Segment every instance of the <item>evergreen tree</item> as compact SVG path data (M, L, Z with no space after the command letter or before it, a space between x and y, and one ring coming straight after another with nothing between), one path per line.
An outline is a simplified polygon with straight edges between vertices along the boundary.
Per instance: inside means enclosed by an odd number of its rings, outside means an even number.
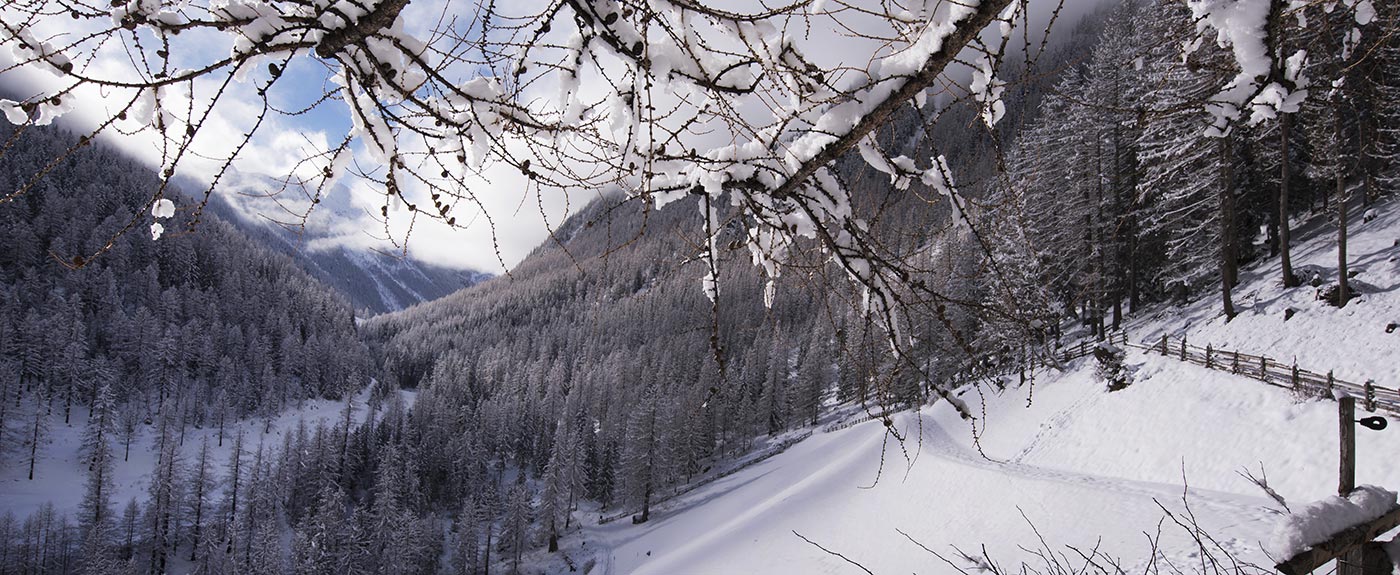
M41 451L42 447L50 441L50 400L46 389L41 389L33 395L28 406L28 412L25 419L25 442L24 446L27 453L26 461L28 468L28 480L34 480L36 464L42 456Z
M563 450L567 445L568 432L565 426L559 426L552 454L545 468L539 502L538 515L542 527L545 531L549 552L558 552L558 541L560 528L565 521L564 517L569 513L568 480L564 473L568 457Z
M510 489L507 495L499 542L501 550L510 556L514 572L518 573L522 556L530 541L530 533L534 518L535 510L533 502L534 495L524 481L522 476Z
M121 544L118 555L119 560L129 563L135 563L141 515L136 498L132 498L128 501L123 510L120 527Z
M202 439L198 454L186 473L186 488L188 495L186 502L186 513L190 521L190 561L197 561L199 552L203 551L202 539L206 534L205 526L210 506L209 500L212 493L217 486L208 437Z
M626 429L626 445L621 464L624 471L628 499L641 506L641 513L635 521L641 523L649 520L652 498L667 482L671 461L671 447L663 434L668 427L662 397L654 384L648 390L635 407Z
M369 511L371 555L377 567L373 572L377 575L405 575L419 572L426 558L423 547L425 534L410 506L416 491L413 477L406 468L406 464L397 445L391 443L385 446L374 481L373 502Z
M115 524L111 501L113 486L112 474L113 466L113 455L110 443L115 427L116 411L114 396L110 387L104 385L99 391L90 411L88 421L84 431L82 452L88 461L86 491L80 509L79 528L81 532L83 570L87 573L103 573L116 570L115 558L112 553L112 532Z
M172 416L162 416L159 421L155 445L156 459L147 491L147 501L144 515L146 539L149 550L148 572L154 575L162 575L167 572L170 559L178 544L175 536L179 529L177 517L181 486L177 472L180 468L178 447L175 436L174 424L171 420Z

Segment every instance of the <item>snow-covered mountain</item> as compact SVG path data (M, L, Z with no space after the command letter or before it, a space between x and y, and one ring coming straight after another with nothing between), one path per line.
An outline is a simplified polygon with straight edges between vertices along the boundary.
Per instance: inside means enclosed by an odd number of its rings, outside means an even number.
M281 223L295 219L287 210L305 211L306 199L297 200L292 191L271 197L268 191L281 189L282 184L269 177L231 172L209 203L215 212L272 248L290 255L308 272L347 295L357 309L381 314L439 298L490 277L488 273L437 266L395 253L367 248L360 242L346 240L364 235L365 215L351 204L349 190L338 187L319 202L303 226L288 226Z

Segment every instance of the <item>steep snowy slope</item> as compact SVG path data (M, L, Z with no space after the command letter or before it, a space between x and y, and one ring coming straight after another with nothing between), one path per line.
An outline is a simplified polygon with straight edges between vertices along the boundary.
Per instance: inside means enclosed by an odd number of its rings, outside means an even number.
M1042 567L1043 544L1071 559L1094 548L1138 572L1153 558L1151 541L1160 532L1159 567L1167 560L1188 571L1201 560L1197 544L1165 511L1181 516L1187 504L1201 526L1238 559L1267 567L1278 561L1263 550L1278 517L1278 507L1240 473L1263 474L1292 507L1330 495L1336 490L1337 408L1332 401L1299 398L1288 390L1148 352L1128 350L1127 361L1135 375L1127 389L1110 393L1096 375L1092 357L1073 361L1062 371L1038 370L1033 385L999 391L994 386L960 391L974 413L985 413L975 433L945 402L897 416L894 427L905 439L901 444L876 420L831 433L820 432L779 455L666 503L648 524L611 523L586 527L564 541L564 554L593 573L861 573L860 569L800 538L805 537L878 573L948 573L955 569L914 542L925 545L965 568L952 546L979 556L983 546L995 561L1014 570L1023 561ZM1283 290L1271 266L1246 271L1241 289L1244 313L1226 324L1212 299L1166 309L1129 325L1131 337L1151 340L1161 333L1286 359L1318 372L1334 368L1340 377L1395 387L1400 333L1386 333L1385 326L1400 319L1400 204L1377 205L1367 222L1354 224L1351 251L1363 295L1340 310L1314 299L1312 287ZM1357 482L1400 488L1400 432L1359 430ZM1313 222L1310 238L1294 251L1300 264L1322 272L1335 260L1333 231ZM540 556L537 565L550 572L567 570L560 559ZM1285 323L1284 308L1296 313Z
M1194 344L1260 352L1286 363L1295 358L1300 366L1323 373L1333 369L1337 377L1356 382L1372 379L1393 388L1400 378L1400 326L1400 311L1400 209L1400 202L1393 200L1364 209L1354 201L1349 224L1348 257L1353 292L1359 295L1340 310L1317 299L1313 283L1336 284L1337 259L1335 225L1330 222L1330 214L1318 214L1297 223L1301 237L1310 238L1292 249L1294 271L1305 283L1294 290L1282 288L1280 265L1276 258L1241 273L1241 286L1235 290L1239 315L1227 323L1212 299L1181 308L1172 307L1128 324L1127 329L1133 338L1149 342L1163 334L1186 337Z
M902 535L900 531L952 559L953 546L976 554L984 543L994 560L1009 566L1038 560L1018 546L1039 549L1036 529L1057 553L1094 547L1130 566L1146 561L1152 551L1144 532L1155 533L1164 511L1182 512L1183 477L1189 486L1185 497L1201 525L1241 559L1272 566L1258 543L1269 539L1275 517L1272 503L1235 471L1247 468L1259 476L1261 464L1274 487L1294 505L1325 496L1335 489L1335 405L1324 402L1297 403L1287 391L1160 358L1138 355L1139 377L1127 390L1108 394L1093 375L1092 359L1080 360L1062 375L1044 376L1027 408L1028 389L986 395L988 417L979 455L967 426L945 404L898 416L895 427L907 438L901 446L876 420L830 434L818 433L783 454L685 496L640 527L620 522L588 528L567 542L566 552L593 558L602 573L725 573L729 572L856 573L860 570L800 539L794 531L879 573L944 573L953 569ZM1400 463L1387 455L1400 450L1400 435L1368 432L1360 437L1358 479L1364 483L1400 486ZM1160 544L1164 560L1190 563L1197 548L1188 533L1167 521ZM977 393L964 395L977 411Z

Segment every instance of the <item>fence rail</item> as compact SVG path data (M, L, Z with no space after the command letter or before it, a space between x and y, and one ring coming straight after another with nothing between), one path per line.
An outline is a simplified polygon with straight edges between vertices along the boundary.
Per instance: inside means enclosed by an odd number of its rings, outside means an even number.
M1336 378L1332 372L1320 373L1301 368L1295 363L1284 363L1264 355L1256 355L1228 349L1217 349L1210 345L1202 346L1193 345L1182 339L1163 336L1158 341L1141 343L1130 341L1124 332L1109 335L1109 342L1175 359L1207 368L1228 372L1258 380L1264 383L1292 390L1304 396L1334 399L1341 395L1356 397L1363 408L1371 412L1381 410L1400 415L1400 390L1380 386L1369 380L1362 384ZM1089 354L1081 352L1074 357L1082 357Z
M898 403L886 410L878 413L867 413L844 420L830 423L820 429L825 433L829 433L849 428L859 424L878 419L883 419L894 414L911 409L913 406L906 403Z

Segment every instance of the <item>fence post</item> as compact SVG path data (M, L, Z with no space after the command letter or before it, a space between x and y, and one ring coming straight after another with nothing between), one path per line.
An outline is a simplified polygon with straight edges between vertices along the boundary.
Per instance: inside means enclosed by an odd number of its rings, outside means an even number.
M1267 364L1268 360L1266 356L1261 356L1260 359L1260 374L1259 374L1261 381L1268 381L1267 372Z
M1211 344L1206 345L1205 367L1209 369L1212 368L1212 362L1213 348Z
M1327 388L1329 395L1333 394L1335 382L1333 371L1329 370L1327 377Z
M1301 391L1300 387L1298 366L1297 366L1296 357L1291 368L1291 383L1295 391Z
M1339 398L1339 426L1340 448L1339 484L1338 491L1339 495L1345 496L1355 489L1355 432L1354 421L1355 399L1350 396Z
M1181 341L1180 360L1183 361L1187 361L1187 342L1184 336Z
M1376 410L1375 401L1375 389L1373 380L1367 380L1364 385L1365 397L1365 407L1367 411L1373 412Z
M1232 351L1232 366L1231 371L1235 374L1240 374L1239 354L1238 350Z
M1167 337L1165 334L1161 336L1161 352L1162 356L1166 356L1168 353L1168 342Z

